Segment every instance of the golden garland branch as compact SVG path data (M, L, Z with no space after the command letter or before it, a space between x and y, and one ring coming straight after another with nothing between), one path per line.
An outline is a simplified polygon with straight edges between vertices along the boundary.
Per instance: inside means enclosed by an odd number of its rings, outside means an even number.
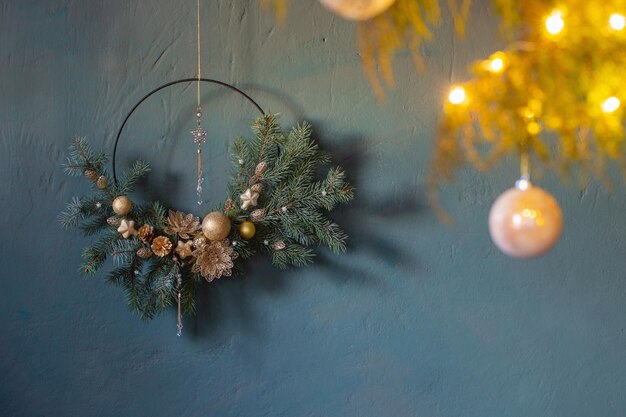
M503 27L509 35L524 34L507 48L475 63L472 69L472 78L451 88L439 127L430 175L431 201L439 209L437 190L440 180L451 180L458 169L467 164L479 170L488 169L508 155L530 155L534 165L557 171L567 178L575 166L582 168L582 178L589 172L608 187L607 162L612 161L626 172L624 133L625 116L622 105L626 97L623 86L623 69L626 65L626 28L625 3L618 0L598 1L580 0L564 0L558 4L537 0L518 2L507 0L494 0L503 19ZM444 221L448 217L438 210Z

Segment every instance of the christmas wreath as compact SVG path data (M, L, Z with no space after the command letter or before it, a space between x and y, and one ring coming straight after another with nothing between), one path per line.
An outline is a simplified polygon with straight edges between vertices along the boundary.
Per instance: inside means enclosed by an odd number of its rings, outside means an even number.
M92 148L84 138L76 138L70 146L65 170L69 175L86 177L92 184L92 193L83 197L74 197L60 216L60 222L66 228L78 226L86 236L100 235L98 241L83 250L82 274L94 275L110 255L115 266L108 275L108 280L123 287L127 293L130 307L144 318L152 318L178 301L180 330L180 311L194 315L196 308L196 290L202 281L211 281L243 271L243 261L260 252L268 254L276 267L305 266L314 260L313 246L324 245L336 252L345 251L347 234L326 215L339 204L345 204L353 198L353 188L346 180L344 171L339 167L331 167L324 179L318 179L319 168L330 164L330 158L311 137L311 126L306 123L296 126L287 134L283 132L274 115L266 115L255 120L252 125L254 136L250 142L237 138L231 150L234 169L228 186L229 194L220 210L211 211L201 219L193 214L170 209L159 201L144 203L134 202L128 197L139 180L151 170L147 162L137 161L119 181L112 181L105 169L107 154Z

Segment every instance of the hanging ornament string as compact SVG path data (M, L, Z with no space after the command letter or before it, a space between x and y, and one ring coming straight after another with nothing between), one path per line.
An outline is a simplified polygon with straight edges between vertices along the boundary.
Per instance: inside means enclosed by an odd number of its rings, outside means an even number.
M206 142L207 131L201 127L201 119L202 115L201 108L201 88L200 86L202 77L201 76L201 34L200 11L200 0L197 0L197 102L196 123L196 127L191 133L197 146L197 200L198 205L202 205L203 203L202 195L204 179L202 165L202 155L201 144Z
M196 123L196 127L191 133L197 146L197 202L199 206L203 204L202 194L204 178L203 174L202 159L202 153L201 144L206 142L207 131L201 125L202 112L201 109L201 82L202 78L201 73L201 32L200 9L200 0L197 0L197 89L197 100ZM179 274L177 281L177 302L178 306L177 323L177 335L181 337L183 326L181 312L181 302L182 282Z
M529 155L527 147L523 146L520 152L520 179L516 183L516 187L523 190L527 189L530 183L530 168Z

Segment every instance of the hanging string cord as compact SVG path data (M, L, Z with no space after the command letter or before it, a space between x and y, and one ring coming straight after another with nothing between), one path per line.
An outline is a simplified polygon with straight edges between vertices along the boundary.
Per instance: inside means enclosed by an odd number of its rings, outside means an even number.
M529 157L529 156L527 151L523 151L520 156L520 170L521 178L527 180L531 179L530 178Z
M197 81L197 106L200 110L200 95L201 95L200 91L201 69L201 32L200 9L200 0L197 0Z

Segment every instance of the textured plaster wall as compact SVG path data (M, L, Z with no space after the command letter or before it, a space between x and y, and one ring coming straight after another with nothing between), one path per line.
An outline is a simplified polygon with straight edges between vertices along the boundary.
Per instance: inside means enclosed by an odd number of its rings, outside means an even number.
M263 260L253 264L245 278L223 280L203 290L197 319L186 318L183 338L176 338L174 311L145 324L127 311L123 292L103 281L103 273L90 280L77 275L81 247L89 242L77 233L64 233L54 219L67 200L86 191L83 180L65 177L60 167L68 140L80 134L111 151L113 137L126 112L145 92L167 81L195 75L195 1L0 0L0 278L0 416L270 416L613 417L626 415L626 302L624 187L620 182L612 195L605 194L596 183L561 185L548 174L541 181L562 203L566 225L562 241L547 257L527 263L506 258L491 245L485 223L491 202L516 179L514 161L484 176L467 171L443 193L444 202L457 218L456 228L440 225L426 202L425 183L439 103L450 82L464 78L466 64L503 46L497 42L497 22L486 0L475 0L467 38L455 41L449 18L424 50L427 71L417 75L407 54L396 60L397 87L382 104L376 101L362 75L351 24L333 17L312 0L293 1L288 22L281 28L252 1L204 1L204 75L238 84L272 112L282 112L285 126L302 119L311 121L323 146L335 153L358 187L358 199L336 216L352 235L349 255L336 257L323 252L315 267L279 274ZM154 165L155 171L134 198L161 198L178 209L194 210L193 149L188 133L193 125L194 88L176 87L156 96L132 119L120 149L121 167L142 156ZM211 138L205 160L214 204L225 191L227 141L246 132L255 111L237 96L208 87L203 94Z

